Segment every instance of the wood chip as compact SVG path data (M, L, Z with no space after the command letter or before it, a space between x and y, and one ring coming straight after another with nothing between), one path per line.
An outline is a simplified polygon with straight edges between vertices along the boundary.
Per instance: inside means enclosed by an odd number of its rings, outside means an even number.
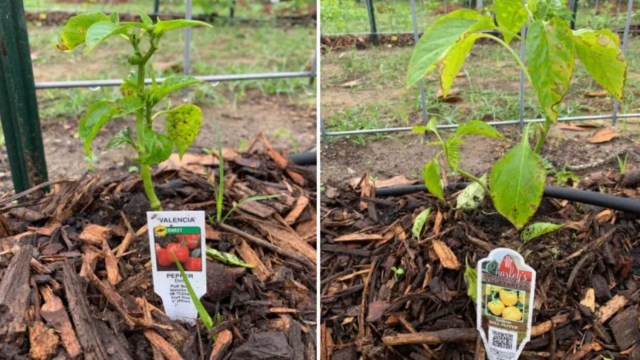
M103 241L108 241L111 236L111 230L107 227L102 226L94 224L90 224L85 227L80 235L80 240L86 243L98 246L102 245Z
M302 195L297 199L295 206L287 215L284 220L287 224L292 225L296 222L298 218L302 213L309 203L309 199Z
M597 324L603 324L607 322L610 318L627 304L628 300L627 298L621 295L615 295L612 299L607 302L604 306L600 307L596 313Z
M154 348L158 349L167 360L183 360L182 356L178 352L174 347L156 332L153 330L147 329L144 330L144 334Z
M251 271L260 281L265 282L269 279L270 273L266 267L262 262L260 258L250 246L242 239L240 243L236 248L241 258L247 263L253 266Z
M79 356L82 351L74 330L65 308L60 298L53 294L53 293L47 286L40 289L45 302L40 311L41 316L44 318L48 325L54 328L61 336L62 344L70 358L75 358Z
M30 268L30 263L32 247L28 245L21 247L13 257L2 277L0 284L0 303L4 308L0 315L3 319L3 325L0 329L0 341L11 342L26 332L27 328L26 322L27 308L29 304L28 298L31 289L29 284Z
M227 350L233 341L233 335L231 331L226 329L218 333L210 355L209 360L220 360L224 358Z
M299 310L290 308L282 307L273 307L269 309L270 312L276 314L295 314L299 313Z
M334 239L335 242L340 242L361 241L374 241L383 240L384 236L377 234L355 233L351 234L343 235Z
M46 327L41 321L35 321L29 328L29 340L30 344L29 355L31 359L40 360L46 360L56 353L60 340L58 336L54 330Z
M257 201L249 201L238 204L238 208L242 209L242 210L265 219L270 217L277 211L271 207L267 205L261 203Z
M640 341L640 323L638 311L635 306L631 306L619 313L610 321L609 326L614 336L616 342L620 349L628 349L637 342Z
M580 303L588 308L593 312L595 312L595 291L593 288L589 288L586 292L584 297L580 302Z
M455 270L460 270L460 263L455 255L447 245L443 241L437 240L433 240L433 248L444 268Z
M219 241L221 238L221 233L213 228L210 224L205 224L205 236L206 240Z

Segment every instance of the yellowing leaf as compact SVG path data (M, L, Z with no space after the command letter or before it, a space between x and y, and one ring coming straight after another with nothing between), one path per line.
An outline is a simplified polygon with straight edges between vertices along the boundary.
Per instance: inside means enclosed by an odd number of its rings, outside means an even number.
M203 117L201 109L195 105L189 104L185 104L172 109L167 113L166 122L167 134L172 141L181 156L185 153L188 148L195 139L199 132Z
M575 53L572 33L567 23L559 18L553 18L550 22L536 21L531 24L527 33L526 46L526 55L528 63L528 70L531 76L533 85L546 116L554 122L556 121L558 116L555 108L567 92L574 67L574 57Z

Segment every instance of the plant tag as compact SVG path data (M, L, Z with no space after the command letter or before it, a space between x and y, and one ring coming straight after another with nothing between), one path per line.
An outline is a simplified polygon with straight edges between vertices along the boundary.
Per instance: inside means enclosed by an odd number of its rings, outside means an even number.
M199 298L206 293L206 261L203 261L205 250L205 216L203 211L166 211L164 212L147 212L149 240L152 263L153 282L155 292L162 298L166 315L172 319L195 322L197 315L197 310L190 297L186 286L172 255L171 250L178 258L195 293Z
M497 248L490 252L489 257L479 260L477 268L478 277L477 286L478 295L477 308L477 326L486 349L488 360L506 360L517 359L530 337L535 289L536 272L530 266L526 265L522 256L516 251L505 248Z

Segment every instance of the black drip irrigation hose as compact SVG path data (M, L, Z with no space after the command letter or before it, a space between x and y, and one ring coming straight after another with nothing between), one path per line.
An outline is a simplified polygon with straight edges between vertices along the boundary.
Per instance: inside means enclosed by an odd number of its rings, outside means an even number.
M317 163L317 152L315 151L309 151L311 152L307 152L298 154L291 154L289 155L289 159L296 164L301 166L316 165Z
M626 212L640 215L640 200L632 198L625 198L591 191L555 186L545 186L543 196L583 203ZM408 185L379 188L376 189L376 197L391 197L425 191L427 190L424 184L418 184L414 185ZM470 183L451 183L448 187L456 189L463 188Z

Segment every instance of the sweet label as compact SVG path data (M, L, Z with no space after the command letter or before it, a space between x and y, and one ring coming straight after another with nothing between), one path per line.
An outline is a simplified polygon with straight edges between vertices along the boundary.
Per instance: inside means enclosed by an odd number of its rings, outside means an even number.
M147 212L148 228L154 288L155 292L162 298L166 315L173 319L194 322L197 317L197 311L189 295L187 288L172 254L176 257L185 271L188 279L197 296L200 297L206 293L206 273L205 248L205 216L203 211L169 211L165 212Z
M508 360L517 359L530 337L535 289L536 273L530 266L526 265L523 258L518 252L505 248L499 248L491 251L488 257L479 261L477 269L478 276L477 287L478 294L477 309L477 327L480 333L489 360Z

